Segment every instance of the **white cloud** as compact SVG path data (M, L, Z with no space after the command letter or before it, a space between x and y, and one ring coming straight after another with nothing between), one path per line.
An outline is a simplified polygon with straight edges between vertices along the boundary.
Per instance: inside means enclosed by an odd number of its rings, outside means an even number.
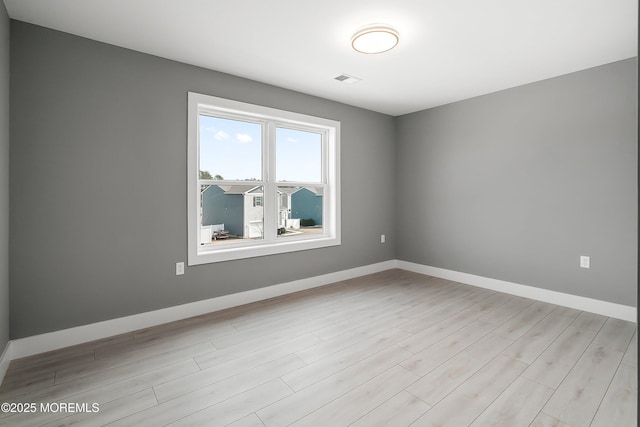
M252 137L250 136L251 135L238 133L237 135L236 133L236 140L241 143L248 143L252 141Z
M214 138L217 140L225 140L229 138L229 135L223 131L221 130L216 133L215 132Z
M287 137L287 141L290 142L297 142L297 140L291 137Z

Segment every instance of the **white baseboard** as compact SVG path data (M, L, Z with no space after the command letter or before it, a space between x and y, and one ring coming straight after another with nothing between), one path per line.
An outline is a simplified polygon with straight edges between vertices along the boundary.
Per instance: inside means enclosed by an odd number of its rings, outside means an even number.
M391 260L383 262L257 289L133 315L10 341L0 359L0 381L10 361L16 359L112 336L237 306L329 284L387 270L397 268L441 278L479 287L599 314L636 323L636 308L627 306L528 286L399 260Z
M637 309L634 307L593 299L544 289L485 277L404 261L397 260L397 268L401 269L479 287L559 305L623 320L637 323Z
M18 339L11 341L11 359L15 359L92 341L157 325L200 315L258 301L329 284L391 269L396 267L396 260L392 260L374 264L303 279L238 293L180 305L138 314L52 332Z

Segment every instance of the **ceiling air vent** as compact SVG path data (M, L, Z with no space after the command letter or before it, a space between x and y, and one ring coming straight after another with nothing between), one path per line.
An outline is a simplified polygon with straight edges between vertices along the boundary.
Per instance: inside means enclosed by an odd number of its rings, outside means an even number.
M362 79L346 74L341 74L333 78L336 80L342 82L346 84L354 84L362 80Z

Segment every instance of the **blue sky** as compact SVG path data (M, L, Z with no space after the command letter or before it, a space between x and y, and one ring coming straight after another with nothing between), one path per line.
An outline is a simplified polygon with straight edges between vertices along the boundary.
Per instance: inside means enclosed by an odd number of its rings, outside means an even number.
M235 180L261 179L261 125L253 123L205 116L200 116L200 170L205 170L210 172L212 176L221 175L224 179ZM277 181L321 182L321 134L282 128L276 128L276 177Z

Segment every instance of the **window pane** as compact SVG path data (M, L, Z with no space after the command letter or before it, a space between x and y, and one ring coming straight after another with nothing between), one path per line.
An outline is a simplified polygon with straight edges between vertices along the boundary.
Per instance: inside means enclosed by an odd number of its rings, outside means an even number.
M261 170L262 128L260 124L201 115L199 117L200 146L199 157L200 179L249 180L260 180L262 176Z
M237 241L241 239L263 239L263 226L264 210L262 205L263 195L263 186L235 185L201 185L201 202L200 243L204 245L218 244Z
M318 133L288 129L280 127L276 129L276 179L280 182L286 181L307 182L321 182L322 178L322 135Z
M306 187L280 186L277 188L278 212L278 238L293 236L317 234L323 233L323 187Z

